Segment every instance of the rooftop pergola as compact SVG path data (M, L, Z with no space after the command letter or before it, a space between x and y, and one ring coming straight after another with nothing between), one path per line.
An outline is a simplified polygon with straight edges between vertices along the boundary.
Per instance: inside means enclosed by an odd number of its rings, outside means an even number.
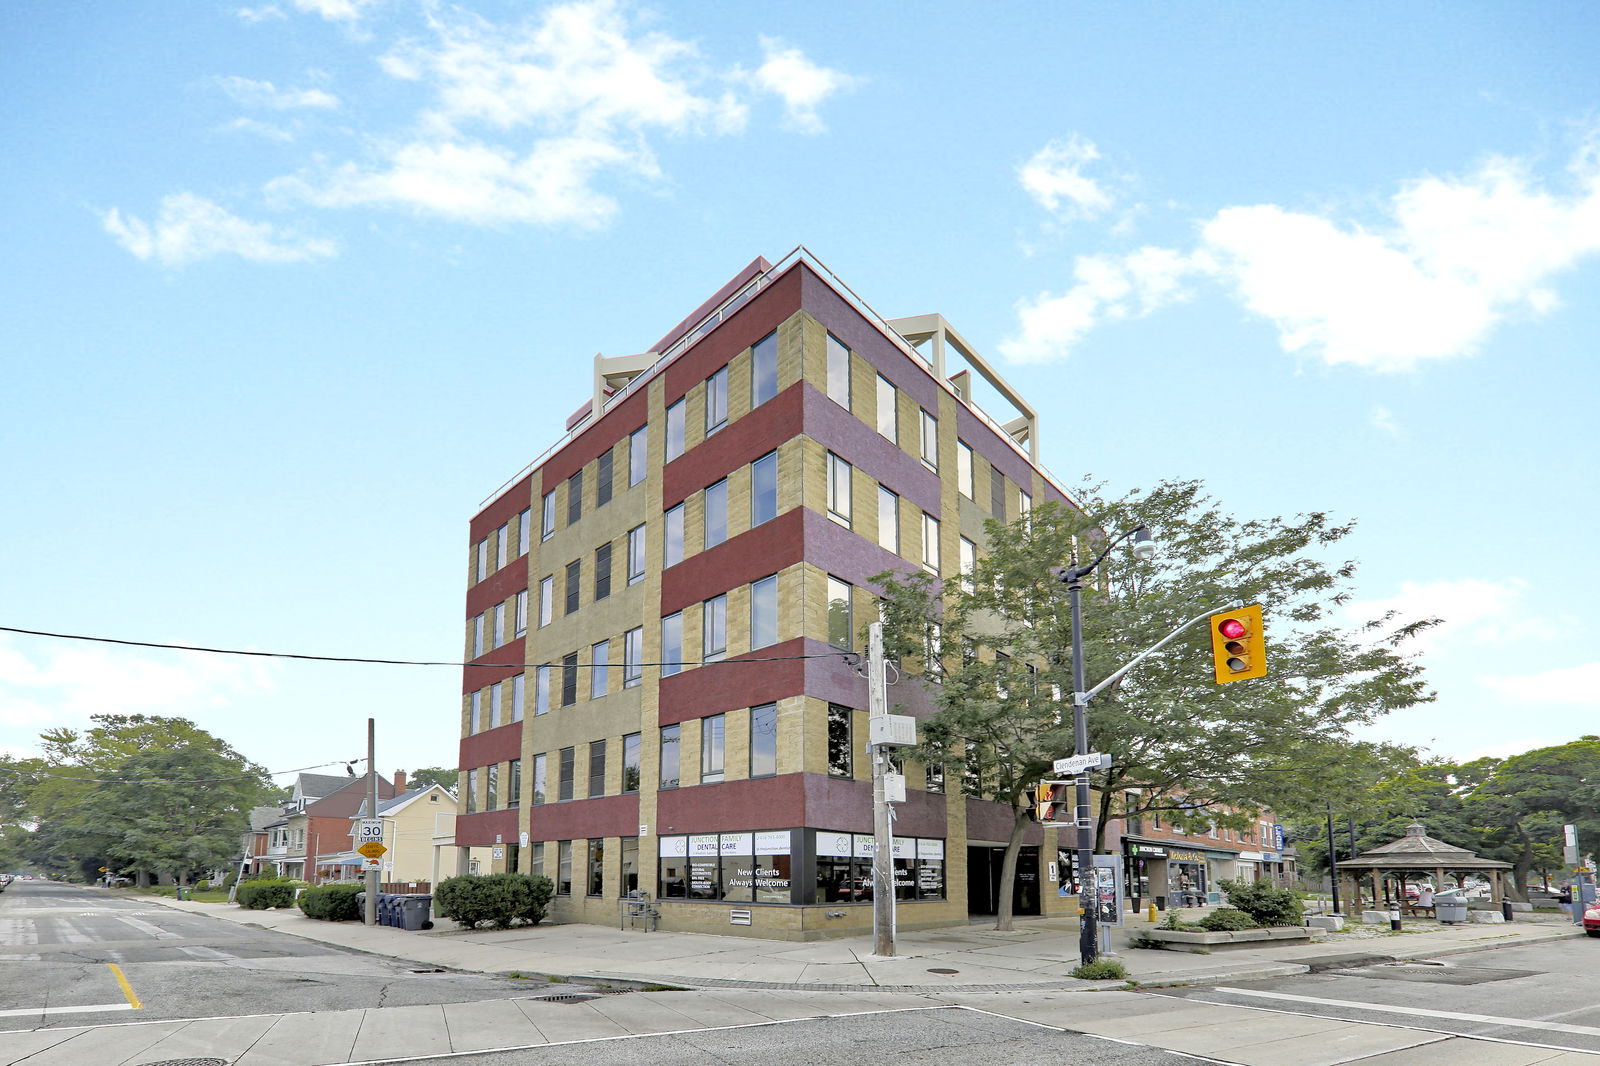
M1443 889L1446 874L1454 875L1459 885L1464 874L1470 873L1486 875L1491 884L1492 902L1499 904L1503 899L1502 872L1513 868L1511 863L1480 857L1473 852L1427 836L1421 822L1413 822L1400 839L1338 862L1341 878L1349 876L1352 887L1358 888L1365 874L1372 878L1372 900L1400 898L1399 891L1392 898L1387 890L1391 882L1404 883L1421 874L1431 875L1435 889ZM1357 892L1347 898L1358 899Z

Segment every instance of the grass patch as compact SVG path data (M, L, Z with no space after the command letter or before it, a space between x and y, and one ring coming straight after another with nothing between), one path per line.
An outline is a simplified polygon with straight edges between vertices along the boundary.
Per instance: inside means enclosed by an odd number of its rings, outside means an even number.
M1081 965L1069 972L1071 977L1082 980L1127 980L1128 976L1124 964L1116 960L1101 959L1095 962Z

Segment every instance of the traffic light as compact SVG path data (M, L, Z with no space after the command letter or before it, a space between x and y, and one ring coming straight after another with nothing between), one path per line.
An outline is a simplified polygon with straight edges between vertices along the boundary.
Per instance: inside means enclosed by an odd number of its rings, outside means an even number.
M1223 683L1265 676L1267 672L1266 648L1261 605L1252 605L1210 616L1210 631L1216 683Z
M1041 780L1034 790L1034 803L1031 815L1034 821L1047 825L1064 824L1073 824L1073 782Z

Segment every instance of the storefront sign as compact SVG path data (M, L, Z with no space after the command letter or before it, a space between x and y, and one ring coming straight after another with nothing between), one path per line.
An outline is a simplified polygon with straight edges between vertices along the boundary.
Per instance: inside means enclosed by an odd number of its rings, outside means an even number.
M1144 844L1129 844L1130 854L1143 858L1156 858L1168 856L1167 849Z
M1170 849L1167 854L1169 859L1174 861L1185 862L1202 863L1206 861L1207 855L1197 851Z
M1273 850L1281 852L1285 849L1286 839L1284 827L1280 824L1273 825L1273 833L1274 845Z

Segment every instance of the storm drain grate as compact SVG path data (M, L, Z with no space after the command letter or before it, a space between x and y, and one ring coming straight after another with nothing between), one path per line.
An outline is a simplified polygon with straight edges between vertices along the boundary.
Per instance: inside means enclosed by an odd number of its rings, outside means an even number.
M529 997L536 1001L556 1003L574 1003L587 1001L599 998L599 993L564 993L555 995L535 997Z
M141 1066L228 1066L227 1060L213 1057L190 1057L186 1058L162 1060L143 1064Z

